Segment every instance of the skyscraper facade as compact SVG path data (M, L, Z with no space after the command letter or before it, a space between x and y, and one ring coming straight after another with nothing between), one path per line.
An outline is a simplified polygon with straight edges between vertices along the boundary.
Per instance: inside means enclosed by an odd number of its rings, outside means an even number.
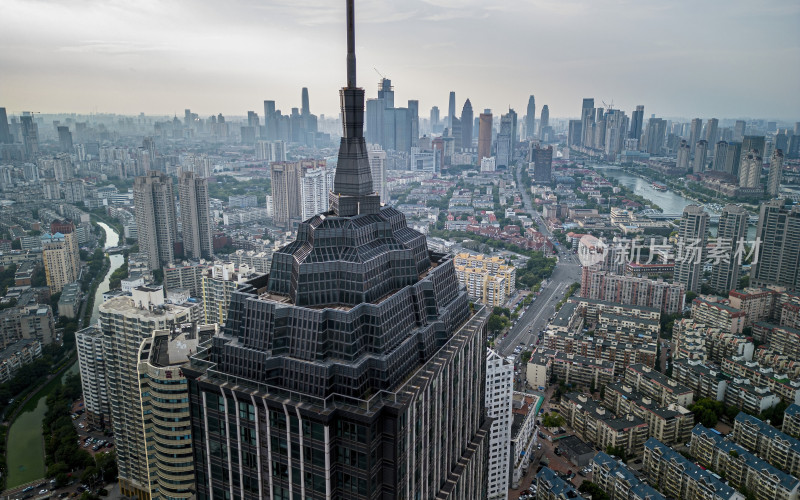
M751 285L761 287L772 285L784 286L794 291L800 291L800 205L789 206L782 200L772 200L761 204L756 234L756 238L760 243L751 266Z
M38 125L34 122L33 117L29 114L24 114L20 118L20 128L23 141L23 145L26 157L28 160L35 158L39 153L39 144Z
M778 196L780 189L780 185L782 177L783 164L784 156L782 150L776 149L771 156L769 170L767 186L767 193L772 197Z
M544 105L541 110L541 114L539 126L539 139L542 141L549 141L550 137L548 136L549 130L549 109L548 105Z
M448 118L446 126L448 127L452 127L453 118L455 118L456 108L456 99L455 92L451 91L449 94L448 107Z
M730 204L725 206L720 217L716 244L722 248L728 247L731 249L726 258L712 264L710 286L719 293L726 295L729 291L737 289L741 271L741 261L734 255L738 244L745 236L747 228L749 214L743 207Z
M682 140L679 146L678 151L677 157L676 168L685 172L688 172L690 164L689 160L690 158L690 147L686 141Z
M702 120L699 118L695 118L691 120L689 139L689 143L691 147L691 154L695 156L695 150L697 143L700 139L702 128Z
M666 120L659 118L649 118L645 139L644 137L644 150L651 155L660 155L662 152L666 131Z
M489 453L488 484L487 497L491 500L507 500L508 492L511 450L510 449L512 422L512 398L514 379L514 365L494 350L487 349L486 404L488 416L493 419L489 443Z
M382 200L388 200L387 179L386 159L387 157L386 152L379 148L381 146L373 146L368 152L369 158L370 170L373 182L373 187Z
M300 194L302 213L301 220L306 220L319 213L327 212L328 208L328 194L333 187L334 171L325 166L321 166L317 168L305 169L302 173L300 180Z
M760 186L760 178L762 167L762 158L759 152L755 148L742 153L739 169L739 186L746 188L756 188Z
M179 180L179 192L182 228L184 255L192 259L209 258L213 257L213 245L207 179L196 177L193 172L181 172Z
M535 132L535 116L536 112L535 99L534 95L530 95L526 111L526 131L525 135L527 139L532 139L536 137ZM541 128L541 122L540 125Z
M703 173L706 169L707 155L708 143L704 140L699 140L696 145L695 150L692 169L695 174Z
M700 280L705 249L707 240L708 214L700 205L687 205L683 211L678 230L679 251L680 255L676 255L675 262L675 282L684 284L686 291L698 292L700 287Z
M68 126L58 126L57 130L59 142L59 148L61 152L68 153L72 153L73 149L73 141L71 133Z
M430 125L432 133L437 133L441 131L440 124L440 111L438 106L432 106L430 113Z
M534 182L548 184L552 181L552 169L553 149L551 145L544 148L538 146L532 150L532 159L534 163Z
M104 341L110 405L116 448L120 489L124 495L146 500L150 497L150 475L148 471L148 457L154 453L145 446L144 422L141 406L138 366L139 358L139 348L143 339L150 337L157 330L170 329L175 325L192 322L199 313L199 308L165 304L163 288L138 287L132 290L132 295L112 298L100 305L100 323Z
M75 333L75 338L81 381L81 385L88 422L92 425L103 427L111 423L111 415L106 372L106 358L104 352L104 337L100 328L96 326L91 326Z
M377 498L486 498L486 462L490 421L485 415L486 323L489 313L481 306L471 313L466 292L459 288L452 258L428 252L424 235L408 228L401 212L381 206L373 187L363 130L364 91L356 86L353 0L347 2L348 33L347 86L341 92L343 131L329 213L300 223L297 240L274 253L270 274L254 279L234 293L223 334L213 339L210 347L201 351L185 371L190 380L190 390L198 499L205 500L227 493L233 498L346 498L355 500Z
M45 271L46 281L51 293L59 293L66 284L76 281L80 274L80 262L77 236L72 225L73 230L65 235L59 232L53 234L48 233L41 236L42 255Z
M473 109L470 101L468 98L463 105L460 119L461 125L461 149L467 149L472 147L473 128Z
M594 98L584 98L582 102L581 115L581 127L582 135L579 145L586 147L591 147L593 143L593 138L592 134L594 121Z
M629 137L630 138L639 140L641 137L644 121L644 105L637 105L631 116L631 123Z
M512 158L513 149L513 121L514 117L509 113L508 113L501 116L500 128L496 137L496 166L509 166Z
M10 133L7 115L6 108L0 106L0 144L9 144L13 143L13 139Z
M718 140L718 119L712 118L707 121L706 126L705 139L709 145L714 145Z
M277 225L288 227L304 218L303 205L303 179L307 171L319 168L325 168L325 160L302 160L294 162L276 162L271 164L271 180L273 211L273 222Z
M170 264L174 261L174 244L177 240L177 227L172 179L164 173L150 170L146 175L135 179L133 189L135 218L137 227L140 252L146 255L149 269L156 270Z
M482 159L491 157L492 127L492 113L481 113L479 116L480 121L479 122L478 157L479 164Z

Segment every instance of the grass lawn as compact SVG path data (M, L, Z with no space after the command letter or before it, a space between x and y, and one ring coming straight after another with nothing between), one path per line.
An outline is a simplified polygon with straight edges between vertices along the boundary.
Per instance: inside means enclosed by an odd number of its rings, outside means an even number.
M40 397L36 407L31 411L26 411L19 415L9 430L8 443L8 453L7 460L8 470L7 489L41 478L45 477L45 470L41 423L47 407L46 402L46 397Z

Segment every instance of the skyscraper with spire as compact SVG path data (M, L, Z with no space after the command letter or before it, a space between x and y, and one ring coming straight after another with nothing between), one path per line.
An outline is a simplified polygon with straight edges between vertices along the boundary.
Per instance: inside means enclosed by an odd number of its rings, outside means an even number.
M485 417L485 350L488 310L479 306L471 311L466 291L459 286L452 258L428 251L425 236L409 228L402 213L381 203L373 187L363 130L364 90L356 86L353 0L347 0L347 86L340 91L343 131L329 210L299 224L297 240L274 253L270 273L250 281L233 293L223 334L202 348L183 371L189 379L198 498L366 499L393 498L480 499L486 497L488 434L491 422Z
M463 105L460 119L461 123L461 134L462 132L461 145L462 149L467 149L472 147L473 127L473 109L470 101L468 98Z
M456 99L455 92L451 91L449 95L448 112L448 118L446 126L448 127L452 127L453 120L456 116L455 117L456 109Z
M529 100L527 105L526 116L526 139L532 139L536 137L534 133L535 131L535 99L534 95L530 95Z
M541 141L549 140L548 136L549 120L549 108L547 104L542 107L541 113L539 129L539 137Z

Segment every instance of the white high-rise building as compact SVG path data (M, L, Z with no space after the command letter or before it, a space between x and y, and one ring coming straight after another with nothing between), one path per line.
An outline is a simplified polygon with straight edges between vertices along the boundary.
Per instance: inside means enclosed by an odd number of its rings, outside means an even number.
M149 498L150 477L148 473L148 450L145 445L142 411L136 411L141 407L139 377L137 370L139 350L142 340L151 337L154 331L168 329L175 325L194 322L200 314L200 303L185 306L165 303L163 288L159 287L139 287L132 290L132 295L111 298L100 306L100 322L104 343L111 415L117 450L120 488L124 495L142 498Z
M256 142L255 151L256 159L260 160L273 162L278 161L286 161L286 149L284 141L269 141L261 140Z
M101 426L110 424L110 410L105 361L102 331L96 326L91 326L75 333L76 343L84 402L89 424Z
M514 367L512 363L493 350L487 348L486 388L485 393L486 413L493 421L490 433L488 467L488 483L487 494L489 499L499 499L506 500L508 496L510 448L512 417L512 402Z
M388 195L386 185L386 160L387 156L385 151L378 145L372 145L368 151L368 155L372 178L374 191L379 194L381 201L386 202L388 201Z
M305 170L305 175L300 179L301 183L300 196L301 194L302 220L306 220L317 214L327 212L328 210L328 193L333 189L335 170L324 167Z

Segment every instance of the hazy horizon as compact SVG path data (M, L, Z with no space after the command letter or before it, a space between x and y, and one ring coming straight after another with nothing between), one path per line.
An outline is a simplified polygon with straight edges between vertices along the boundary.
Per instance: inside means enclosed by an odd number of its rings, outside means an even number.
M458 115L466 97L471 99L476 114L489 107L498 115L511 107L524 116L529 94L536 95L537 118L546 103L553 118L578 117L583 97L593 97L598 108L606 101L630 114L637 104L644 104L646 117L756 118L800 121L800 40L794 29L800 19L800 3L780 0L757 3L743 1L673 2L636 1L532 0L511 6L504 2L467 0L410 0L404 3L368 0L356 2L358 82L369 98L377 96L378 71L393 81L396 106L404 106L408 98L420 100L420 116L427 119L431 106L438 105L442 118L447 115L448 93L455 90ZM312 113L338 116L338 90L345 82L344 2L274 0L266 4L248 0L161 3L82 0L65 5L50 1L5 0L0 47L0 103L11 115L30 110L44 113L182 115L186 107L204 117L214 114L243 117L250 109L263 116L263 100L272 100L286 114L300 105L300 88L308 86Z

